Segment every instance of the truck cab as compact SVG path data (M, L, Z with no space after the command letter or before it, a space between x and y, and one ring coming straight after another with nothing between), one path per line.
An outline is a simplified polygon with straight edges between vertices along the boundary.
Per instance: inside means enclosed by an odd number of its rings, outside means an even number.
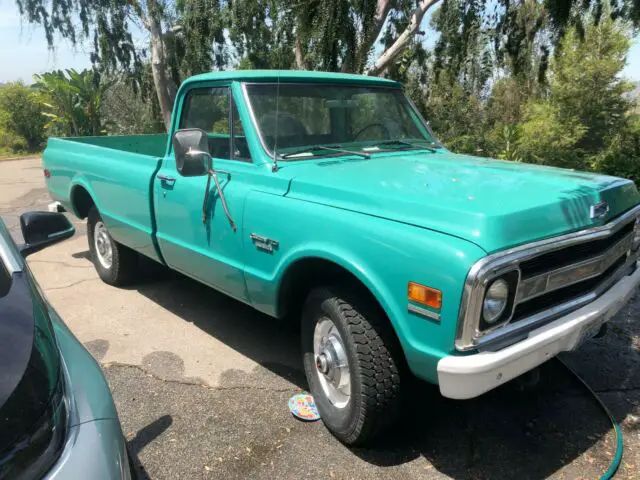
M640 197L632 181L596 174L454 154L440 144L400 84L386 79L334 73L279 71L233 71L202 74L186 80L178 91L169 135L50 139L44 157L48 188L53 198L80 218L88 218L88 240L94 264L102 280L117 286L134 281L139 255L151 258L274 317L301 323L302 360L310 388L325 424L336 437L349 445L367 442L397 419L408 377L414 376L439 385L444 396L461 399L475 397L530 370L563 351L572 350L597 333L634 293L640 280L636 265L640 243Z

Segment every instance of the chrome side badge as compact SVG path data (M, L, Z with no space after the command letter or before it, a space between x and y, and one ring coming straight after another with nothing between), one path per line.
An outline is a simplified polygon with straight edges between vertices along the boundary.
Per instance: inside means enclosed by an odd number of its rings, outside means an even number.
M604 201L590 206L590 219L598 219L602 218L608 214L610 209L609 204Z
M268 252L272 252L279 247L279 242L275 240L253 233L251 233L250 237L253 242L258 249Z

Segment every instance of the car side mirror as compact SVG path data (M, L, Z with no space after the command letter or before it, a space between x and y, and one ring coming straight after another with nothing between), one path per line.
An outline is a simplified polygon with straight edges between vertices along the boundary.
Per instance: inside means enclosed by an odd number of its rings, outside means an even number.
M206 174L212 169L212 160L209 153L208 134L203 130L195 128L190 129L183 129L176 131L172 139L177 171L183 176L201 176Z
M56 212L36 212L23 213L20 217L20 224L25 243L20 249L23 256L27 256L49 246L60 242L73 236L75 232L75 228L64 214Z

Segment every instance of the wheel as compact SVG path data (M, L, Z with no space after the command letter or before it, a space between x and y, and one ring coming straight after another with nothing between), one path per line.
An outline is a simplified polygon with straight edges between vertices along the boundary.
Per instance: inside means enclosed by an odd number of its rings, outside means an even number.
M365 296L347 288L327 288L318 288L311 292L304 306L301 331L304 368L310 389L323 421L332 434L345 444L354 445L367 443L397 419L400 410L401 374L403 359L399 345L384 314Z
M133 279L137 270L138 258L138 253L112 239L97 209L93 206L88 214L87 226L88 242L92 260L95 267L100 277L105 283L116 286L121 286L130 283Z

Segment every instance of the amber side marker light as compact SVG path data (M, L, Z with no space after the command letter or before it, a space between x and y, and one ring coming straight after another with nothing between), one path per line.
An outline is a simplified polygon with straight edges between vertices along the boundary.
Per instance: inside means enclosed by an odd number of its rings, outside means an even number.
M439 290L416 283L412 282L408 282L408 296L409 300L419 304L427 306L437 310L441 309L442 301L442 292Z

